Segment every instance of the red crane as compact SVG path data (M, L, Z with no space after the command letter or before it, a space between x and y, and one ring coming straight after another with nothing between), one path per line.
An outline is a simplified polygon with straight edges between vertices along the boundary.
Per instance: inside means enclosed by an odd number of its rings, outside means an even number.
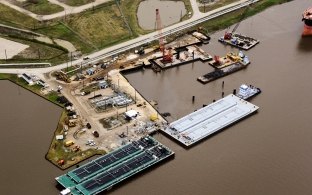
M224 39L227 40L231 40L233 34L235 33L241 22L245 17L247 14L248 10L250 6L248 5L241 15L241 17L239 19L238 23L236 24L231 32L228 32L230 27L228 27L224 35Z
M156 24L158 32L159 38L159 48L162 53L163 53L163 57L162 62L164 63L168 63L172 62L172 55L171 48L169 48L166 52L166 49L164 45L164 40L162 32L162 26L160 16L159 9L156 9Z

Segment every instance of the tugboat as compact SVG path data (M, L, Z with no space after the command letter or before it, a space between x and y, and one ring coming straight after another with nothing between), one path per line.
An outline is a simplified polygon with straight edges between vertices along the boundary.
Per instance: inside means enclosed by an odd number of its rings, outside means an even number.
M312 36L312 7L308 8L308 9L304 11L302 15L303 15L302 21L304 21L304 28L302 34L302 36Z
M247 100L261 93L261 89L253 86L251 85L242 84L239 89L238 95L237 93L236 96L242 99Z

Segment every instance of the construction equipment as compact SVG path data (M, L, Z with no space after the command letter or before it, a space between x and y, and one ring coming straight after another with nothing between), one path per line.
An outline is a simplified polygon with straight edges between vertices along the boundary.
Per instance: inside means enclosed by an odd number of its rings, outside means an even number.
M68 76L64 73L62 71L59 71L55 72L55 77L56 75L57 79L64 81L67 83L70 83L71 81L69 77L68 79Z
M224 35L224 40L231 40L233 34L235 33L241 22L245 17L248 11L249 7L250 6L247 6L243 13L241 15L241 17L240 17L238 22L234 27L231 32L228 32L229 28L228 27Z
M170 47L168 50L165 48L163 35L162 32L162 26L160 16L159 9L156 9L156 24L158 32L159 38L159 48L163 55L163 57L162 62L164 63L168 63L172 62L172 55L173 57L172 52Z
M139 51L138 49L138 54L141 55L145 54L145 52L144 47L140 47Z
M216 55L214 57L214 64L216 65L220 65L221 64L220 57Z
M242 60L242 59L239 55L232 52L228 52L230 53L227 53L226 57L231 60L235 62L238 62Z

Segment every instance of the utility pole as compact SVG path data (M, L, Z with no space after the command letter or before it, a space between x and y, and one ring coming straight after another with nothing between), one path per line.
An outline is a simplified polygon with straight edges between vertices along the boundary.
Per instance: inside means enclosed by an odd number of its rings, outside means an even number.
M6 62L7 60L7 53L5 48L5 52Z
M72 67L72 52L70 52L70 55L71 65Z
M182 20L182 11L181 9L180 18L180 23Z

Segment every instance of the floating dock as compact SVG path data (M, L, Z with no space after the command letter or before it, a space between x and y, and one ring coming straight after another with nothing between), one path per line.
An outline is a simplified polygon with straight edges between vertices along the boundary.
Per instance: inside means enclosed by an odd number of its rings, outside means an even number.
M232 94L231 94L215 102L192 113L178 120L173 122L166 128L162 130L167 134L186 146L190 146L212 134L223 129L228 126L244 118L258 110L258 107Z
M225 57L221 57L215 56L213 60L209 61L209 63L208 64L217 69L221 69L234 64L238 62L242 63L244 65L250 64L249 58L241 51L237 52L239 53L229 52L227 53Z
M200 61L204 62L212 60L212 56L200 48L196 45L192 45L184 48L178 48L174 49L172 57L172 62L163 63L162 58L163 60L163 57L159 57L155 59L151 59L150 62L155 65L159 66L161 69L165 69L173 67L192 62L200 60Z
M231 39L225 39L224 36L223 36L217 40L220 42L226 45L230 45L237 48L245 50L249 50L250 49L259 43L260 41L250 37L243 35L239 35L241 34L234 33L231 37Z
M108 154L102 156L84 165L56 178L56 181L64 187L66 191L70 191L70 194L75 195L88 195L97 194L112 187L118 183L151 166L162 161L170 156L174 155L174 152L151 137L147 136L124 146Z
M230 74L245 68L249 65L248 64L244 64L240 62L236 62L232 64L221 69L217 69L212 72L206 74L197 78L198 81L204 84L208 83L212 81Z

